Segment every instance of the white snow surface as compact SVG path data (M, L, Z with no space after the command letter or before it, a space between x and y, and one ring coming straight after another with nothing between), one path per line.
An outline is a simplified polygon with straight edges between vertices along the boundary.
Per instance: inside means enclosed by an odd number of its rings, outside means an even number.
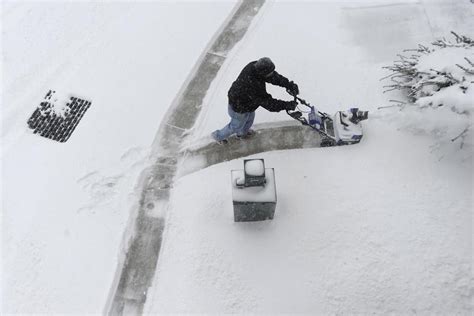
M233 202L276 202L276 195L274 170L271 168L265 168L265 177L266 181L265 185L261 186L245 187L239 187L235 184L241 184L237 182L244 178L244 170L232 170L231 175L232 197Z
M262 176L264 173L264 162L261 160L255 159L257 160L249 160L244 163L244 169L246 174L253 176Z
M217 165L181 178L175 186L153 290L149 295L146 311L152 313L238 313L251 314L302 313L315 315L338 314L406 314L470 315L472 295L471 253L472 223L472 174L450 161L438 159L430 150L431 139L426 136L414 136L408 132L384 129L383 123L374 120L367 122L366 138L358 145L332 148L273 152L252 156L265 159L266 167L274 167L278 201L274 220L255 223L233 223L231 170L241 167L241 159ZM200 184L207 178L206 187Z
M248 62L267 55L275 61L277 71L298 83L303 97L321 110L331 113L353 107L369 110L369 120L363 122L364 137L359 145L263 153L249 158L265 158L266 167L274 168L278 201L274 220L257 223L233 223L231 171L241 167L242 159L214 166L180 178L175 185L170 202L165 233L153 289L149 294L145 311L151 313L269 314L284 313L320 314L471 315L473 310L472 243L473 182L472 149L460 149L457 143L440 144L436 133L427 133L424 125L455 119L442 111L400 111L392 108L377 110L379 106L389 105L389 99L400 97L398 92L384 95L381 79L386 74L381 67L390 64L401 51L445 36L453 29L462 34L474 34L473 4L468 1L383 1L316 2L267 2L246 37L230 55L208 92L204 108L188 142L190 146L228 122L226 93L231 83ZM287 120L287 116L258 109L256 122ZM281 89L266 85L273 96L289 99Z
M473 294L472 263L472 213L473 205L472 152L460 151L456 143L440 146L435 135L424 131L425 115L433 116L428 124L455 119L434 110L428 113L376 109L398 94L384 95L380 78L387 74L380 68L391 63L398 52L449 34L450 30L469 35L474 34L473 4L466 0L364 0L356 1L267 2L251 26L245 38L233 49L207 94L202 114L187 140L191 145L227 123L227 90L245 64L265 55L274 59L278 71L298 83L303 97L328 114L354 106L370 112L361 144L350 146L265 153L252 158L264 158L268 168L274 168L278 200L274 220L257 223L233 223L230 170L243 168L241 159L217 165L180 178L172 191L163 243L153 286L148 293L145 313L206 313L409 314L471 315ZM29 2L3 1L2 6L2 99L1 110L2 266L1 313L83 314L103 312L121 252L125 232L139 195L135 188L138 174L149 164L147 157L161 119L208 42L234 6L235 2ZM67 143L62 144L31 134L25 123L49 88L93 101L91 106ZM257 123L290 119L286 115L257 110ZM269 91L276 97L289 99L283 89L270 87Z
M450 30L454 29L461 34L474 34L473 15L472 4L467 1L446 0L442 1L411 1L383 0L375 1L366 0L362 1L309 1L296 4L289 1L271 1L265 4L246 37L230 54L217 78L213 83L205 101L201 115L196 124L194 136L188 140L190 144L228 123L227 106L227 91L242 69L248 62L268 55L275 63L277 71L299 85L301 97L309 102L319 110L330 114L353 107L371 111L371 115L375 115L378 107L387 104L388 99L398 97L395 93L388 95L383 94L385 82L379 80L387 74L382 67L391 64L404 49L415 48L421 43L429 43L437 38L449 35ZM256 110L255 123L292 119L285 114L269 112L262 108ZM267 91L277 99L291 100L285 89L267 84Z
M422 89L422 95L418 96L415 104L423 109L421 113L429 112L425 117L424 124L419 124L418 128L423 128L427 132L435 135L446 143L451 139L459 139L458 135L462 135L462 139L456 141L472 153L473 144L472 117L474 113L474 74L468 73L456 65L459 65L466 68L472 67L467 62L466 58L470 60L474 60L474 47L448 47L446 48L441 48L429 54L422 54L416 67L418 72L429 74L424 77L432 76L437 80L447 80L442 76L437 75L437 72L445 72L451 75L457 82L450 86L442 88L438 90L437 86L427 85ZM436 108L431 111L425 108ZM444 108L440 112L440 107Z
M2 96L1 111L2 133L2 195L2 284L1 313L69 314L102 313L114 280L118 261L124 250L123 240L127 240L125 233L140 195L134 188L139 174L148 164L148 154L162 117L202 52L234 6L236 2L74 2L70 1L32 2L2 1ZM32 134L25 123L50 89L56 90L59 95L73 95L93 102L68 142L60 143Z

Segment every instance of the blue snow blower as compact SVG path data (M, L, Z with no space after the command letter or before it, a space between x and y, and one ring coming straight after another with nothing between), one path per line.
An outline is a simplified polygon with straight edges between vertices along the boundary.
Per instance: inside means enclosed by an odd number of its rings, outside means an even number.
M361 111L357 108L351 108L346 111L337 111L333 117L331 117L326 113L315 110L317 109L304 100L294 95L293 96L296 102L307 107L310 110L304 111L299 109L292 111L288 110L286 111L289 116L305 125L310 127L322 135L321 147L326 147L338 145L346 145L359 143L363 135L362 128L360 122L368 118L368 111ZM307 118L303 115L307 113Z

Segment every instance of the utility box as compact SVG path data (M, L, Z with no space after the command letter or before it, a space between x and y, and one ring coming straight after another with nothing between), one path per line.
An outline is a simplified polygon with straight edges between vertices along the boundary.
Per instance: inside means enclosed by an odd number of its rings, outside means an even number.
M244 161L244 170L232 170L231 175L233 202L234 216L234 222L260 221L273 219L277 201L274 168L265 168L263 159L248 159Z

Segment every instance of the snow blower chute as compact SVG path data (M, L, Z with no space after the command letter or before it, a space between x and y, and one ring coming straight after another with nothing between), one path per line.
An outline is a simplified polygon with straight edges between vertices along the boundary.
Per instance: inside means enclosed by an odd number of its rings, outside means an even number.
M305 106L310 110L304 111L298 108L294 111L286 110L287 114L304 125L308 126L320 133L323 137L321 143L321 147L326 147L338 145L345 145L359 143L363 135L362 128L360 121L368 119L368 111L361 111L357 108L352 108L346 111L337 111L332 118L328 114L315 110L317 109L304 100L294 95L293 94L296 102ZM307 113L307 119L305 116Z

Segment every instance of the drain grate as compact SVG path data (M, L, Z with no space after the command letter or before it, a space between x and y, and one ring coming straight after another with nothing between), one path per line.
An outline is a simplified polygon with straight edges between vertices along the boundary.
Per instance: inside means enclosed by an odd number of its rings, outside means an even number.
M49 90L44 99L37 108L29 119L28 124L29 128L32 129L35 134L60 142L66 142L69 138L91 104L91 102L75 97L60 97L54 90Z

